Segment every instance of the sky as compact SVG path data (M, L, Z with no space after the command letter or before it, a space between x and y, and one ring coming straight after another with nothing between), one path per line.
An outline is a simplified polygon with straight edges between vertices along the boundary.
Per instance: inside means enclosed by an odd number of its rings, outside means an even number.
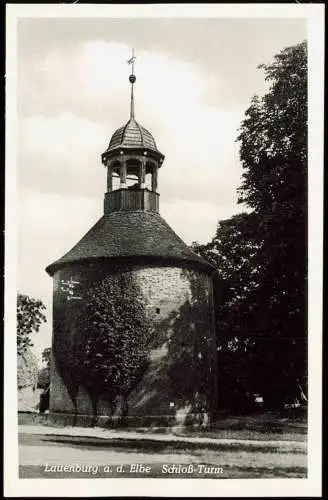
M217 222L245 209L237 204L237 192L242 172L238 156L238 129L253 95L263 95L269 88L258 65L271 62L274 56L286 47L307 39L306 22L303 18L154 18L22 18L18 20L17 57L17 109L18 117L17 142L18 222L18 291L40 299L46 304L48 321L33 338L34 351L39 357L43 348L51 345L52 280L45 271L45 267L68 251L102 215L106 176L100 157L115 130L127 122L129 115L129 66L127 62L134 46L136 53L135 113L137 121L151 131L165 159L159 173L160 213L178 235L189 245L194 240L205 244L214 236Z

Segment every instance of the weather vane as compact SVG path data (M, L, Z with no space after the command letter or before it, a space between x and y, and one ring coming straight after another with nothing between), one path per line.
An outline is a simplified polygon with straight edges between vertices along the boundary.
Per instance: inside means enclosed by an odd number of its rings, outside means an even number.
M127 62L128 64L132 64L132 73L130 77L130 81L131 81L131 76L134 76L134 63L136 59L134 48L132 50L132 56ZM130 82L132 83L133 83L135 82Z
M131 92L130 111L130 119L133 119L134 117L134 90L133 86L136 80L136 78L134 74L134 63L136 59L134 49L132 49L132 57L126 62L130 65L131 63L132 67L132 71L129 77L129 80L131 84Z

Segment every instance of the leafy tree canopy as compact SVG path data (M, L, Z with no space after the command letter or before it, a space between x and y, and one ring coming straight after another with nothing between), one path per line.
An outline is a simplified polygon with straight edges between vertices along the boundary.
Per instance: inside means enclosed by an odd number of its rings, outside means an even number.
M46 347L42 352L42 361L46 366L48 369L50 366L51 348L52 347Z
M253 316L256 321L252 327L258 334L269 332L282 336L304 336L305 330L306 240L307 188L307 46L305 42L295 46L287 48L275 57L271 65L261 65L271 86L269 92L262 98L256 97L247 111L238 139L240 146L240 157L243 168L242 184L239 190L239 202L247 204L259 219L254 226L257 241L262 242L262 248L259 255L262 274L260 286L249 296L249 304L254 306L257 312Z
M242 182L239 191L239 203L249 208L250 212L236 215L218 224L216 235L208 245L193 244L194 249L210 261L217 269L220 292L215 306L218 325L219 364L223 369L223 379L230 371L231 377L226 386L242 385L243 374L247 373L247 383L255 391L266 395L266 399L277 405L300 384L304 388L306 384L306 272L307 200L307 44L303 43L287 48L275 56L272 64L261 64L266 80L271 84L268 92L262 97L255 96L245 114L237 140L240 146L240 158L243 169ZM231 351L236 353L232 362Z
M32 298L27 295L22 294L18 294L17 299L17 352L20 353L25 351L29 346L33 346L33 344L30 337L33 332L38 332L42 323L46 322L46 316L42 313L46 308L41 300Z

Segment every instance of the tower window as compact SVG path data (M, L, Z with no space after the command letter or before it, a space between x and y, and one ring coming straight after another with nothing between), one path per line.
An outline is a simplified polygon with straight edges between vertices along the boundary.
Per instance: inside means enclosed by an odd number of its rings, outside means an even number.
M156 314L160 314L160 308L156 307Z

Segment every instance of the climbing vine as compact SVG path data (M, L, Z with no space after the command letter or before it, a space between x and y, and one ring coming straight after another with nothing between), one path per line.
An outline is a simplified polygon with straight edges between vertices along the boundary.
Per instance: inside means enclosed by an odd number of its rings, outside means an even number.
M112 412L124 416L128 413L127 396L139 381L147 368L149 361L149 340L151 329L139 288L133 279L132 274L127 272L109 275L92 286L86 293L84 305L79 320L79 341L76 348L80 351L76 368L80 382L87 390L93 403L95 418L97 402L100 398L108 400L114 407Z

